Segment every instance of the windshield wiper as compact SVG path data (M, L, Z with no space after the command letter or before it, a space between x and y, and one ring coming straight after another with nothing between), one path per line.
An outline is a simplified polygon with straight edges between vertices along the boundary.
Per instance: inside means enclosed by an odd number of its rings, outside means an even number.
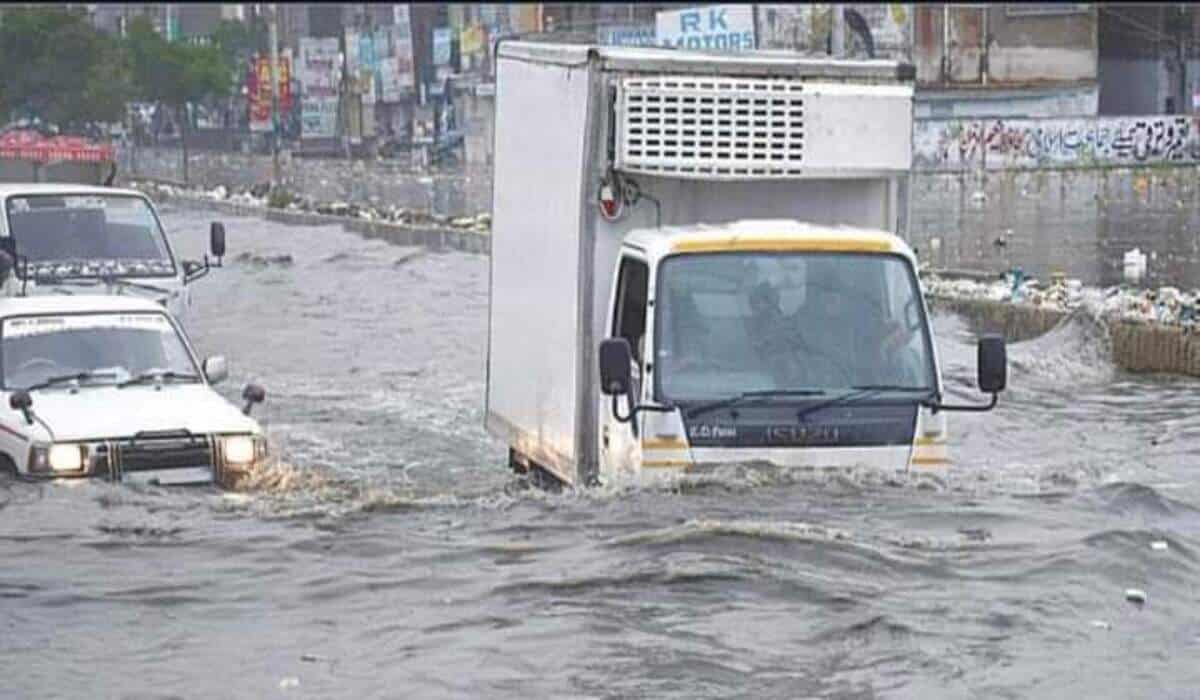
M824 395L826 391L819 389L776 389L772 390L760 390L745 392L735 396L699 405L688 409L686 413L687 417L692 418L709 411L736 405L752 399L776 397L801 396L815 396Z
M876 385L857 385L850 387L850 391L828 400L805 407L797 413L797 418L801 419L805 416L832 406L855 402L863 400L882 392L890 391L907 392L921 392L922 396L918 397L918 402L923 403L933 397L934 390L927 387L915 387L896 385L880 384Z
M182 380L201 380L198 375L190 373L183 373L166 370L153 370L141 373L125 381L118 384L117 388L124 388L132 385L144 383L151 380L165 380L169 379Z
M73 374L50 377L40 382L25 388L25 391L29 392L46 388L59 384L75 381L77 382L100 377L109 377L116 378L117 373L113 371L86 371Z
M98 278L110 285L121 285L169 295L172 291L149 283L141 282L137 282L115 275L105 275Z

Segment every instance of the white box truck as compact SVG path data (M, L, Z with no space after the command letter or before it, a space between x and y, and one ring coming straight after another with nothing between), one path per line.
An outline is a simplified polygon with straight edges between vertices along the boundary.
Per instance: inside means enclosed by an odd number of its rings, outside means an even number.
M912 67L889 61L836 61L770 53L722 54L513 41L498 45L486 421L489 432L508 442L513 469L543 472L570 486L603 482L622 476L683 471L714 463L760 461L782 466L869 466L898 469L947 465L945 411L990 409L1007 380L1004 340L991 336L979 340L979 385L993 400L982 406L947 406L913 253L904 241L912 124Z

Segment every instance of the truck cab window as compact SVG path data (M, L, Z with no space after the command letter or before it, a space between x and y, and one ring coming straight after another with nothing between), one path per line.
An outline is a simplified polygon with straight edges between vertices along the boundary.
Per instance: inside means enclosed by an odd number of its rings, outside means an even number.
M640 363L642 359L643 347L642 343L645 329L648 282L648 266L643 262L627 257L622 259L619 272L613 333L615 337L623 337L628 341L636 360Z

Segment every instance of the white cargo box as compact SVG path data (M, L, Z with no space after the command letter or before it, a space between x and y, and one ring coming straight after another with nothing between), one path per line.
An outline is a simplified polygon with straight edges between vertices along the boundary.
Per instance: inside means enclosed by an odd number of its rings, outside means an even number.
M502 42L498 48L486 423L489 430L517 452L572 484L589 479L596 469L598 390L597 347L604 336L614 265L623 241L632 229L769 218L866 227L905 234L912 123L912 67L888 61L828 61L769 53L715 54L656 49ZM613 170L636 180L642 192L660 204L643 204L617 224L600 217L597 205L602 180Z

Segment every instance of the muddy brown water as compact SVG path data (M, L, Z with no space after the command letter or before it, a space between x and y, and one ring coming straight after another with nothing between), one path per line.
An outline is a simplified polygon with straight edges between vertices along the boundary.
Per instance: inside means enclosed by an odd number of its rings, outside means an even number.
M1200 387L1191 380L1121 375L1095 347L1096 327L1081 317L1037 340L1011 346L1010 390L991 415L952 415L954 471L941 476L786 472L738 465L670 487L618 488L551 494L524 488L505 471L505 449L481 429L487 298L486 257L402 249L328 227L296 227L229 216L229 264L197 284L193 336L202 353L228 354L233 377L221 390L232 399L250 379L266 385L269 399L260 412L284 461L247 494L103 484L0 484L0 697L226 698L307 697L787 698L808 697L1190 697L1199 686L1200 491L1193 476L1200 453ZM953 398L973 401L974 347L965 325L951 315L936 318L938 343ZM200 254L211 214L164 207L164 219L178 248ZM1125 602L1128 587L1146 591L1144 606Z

